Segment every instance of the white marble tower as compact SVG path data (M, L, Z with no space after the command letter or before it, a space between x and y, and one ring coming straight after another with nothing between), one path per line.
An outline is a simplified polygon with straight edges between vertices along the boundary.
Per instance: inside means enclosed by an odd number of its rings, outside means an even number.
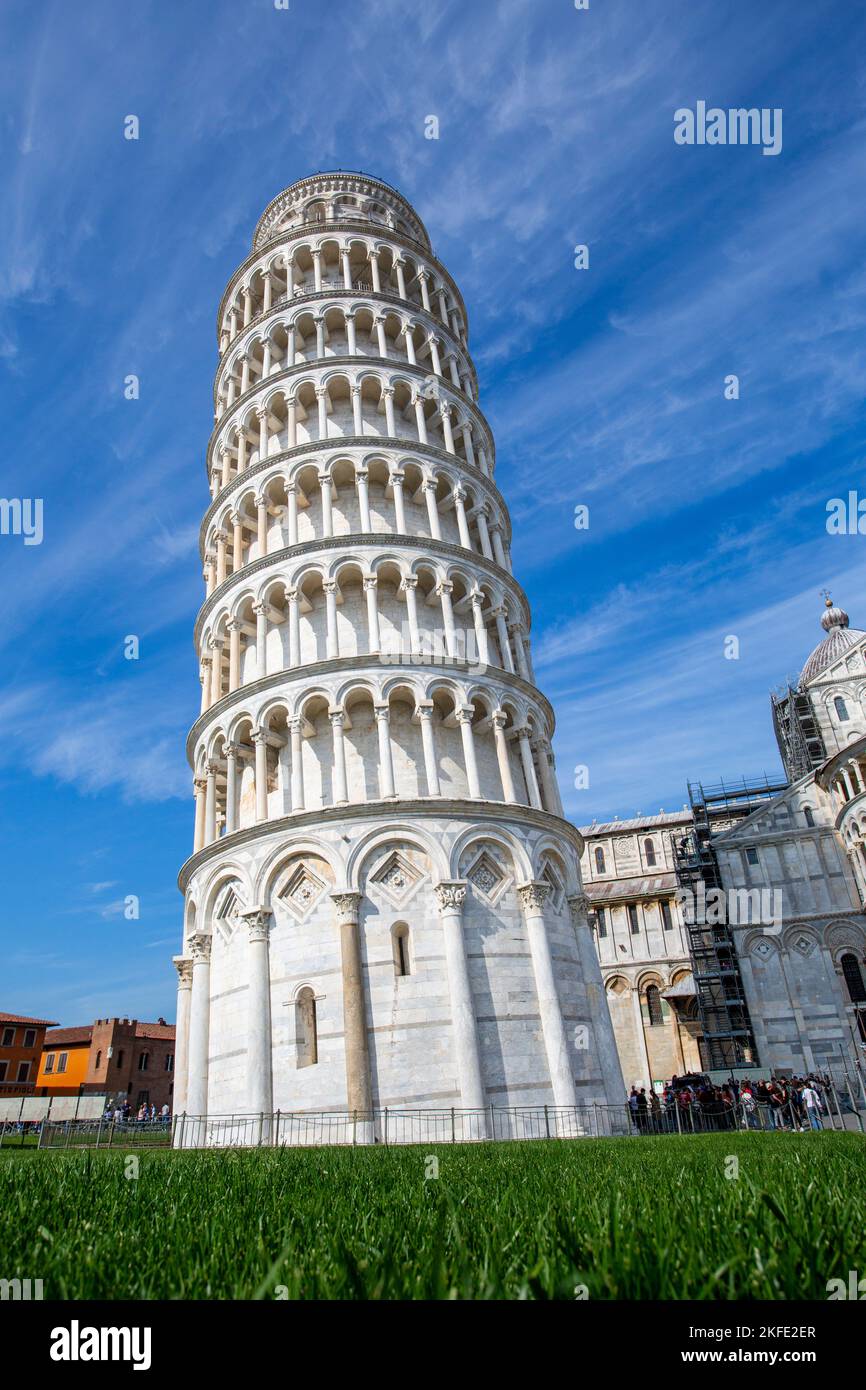
M510 569L510 517L494 482L494 439L479 406L463 301L413 208L391 187L368 176L335 172L300 180L271 201L255 229L252 252L232 277L219 307L214 429L206 454L211 500L200 530L206 594L195 628L203 702L187 743L195 784L195 849L180 873L186 917L179 975L177 1113L204 1115L331 1112L361 1116L368 1138L381 1107L477 1111L473 1132L484 1133L490 1107L623 1102L622 1078L580 881L581 836L563 817L551 750L554 712L533 681L527 599Z

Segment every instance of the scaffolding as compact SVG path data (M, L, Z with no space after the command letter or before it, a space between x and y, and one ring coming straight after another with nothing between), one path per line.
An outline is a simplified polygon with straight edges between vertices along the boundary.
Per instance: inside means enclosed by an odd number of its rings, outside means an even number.
M704 1070L728 1069L759 1063L733 935L727 912L720 923L700 921L696 910L686 924L702 1035L700 1046ZM693 905L706 900L704 895L723 886L713 840L714 830L746 817L760 805L783 792L789 783L770 779L764 774L761 778L711 785L687 784L694 827L674 844L676 871L680 888L690 893Z
M787 685L771 695L774 730L785 770L790 781L795 781L819 766L826 760L827 754L820 730L815 719L811 701L808 696L800 691L795 683L789 681Z

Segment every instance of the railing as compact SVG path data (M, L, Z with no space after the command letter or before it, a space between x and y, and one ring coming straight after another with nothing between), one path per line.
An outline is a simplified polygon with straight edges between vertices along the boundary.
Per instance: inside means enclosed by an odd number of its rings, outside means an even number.
M863 1114L847 1099L828 1089L820 1111L788 1102L781 1106L753 1102L727 1106L717 1100L707 1105L651 1104L635 1110L628 1105L589 1104L575 1107L546 1106L427 1109L383 1107L367 1113L345 1111L259 1114L180 1115L169 1121L115 1121L110 1118L6 1122L0 1125L0 1145L37 1146L41 1149L81 1147L161 1148L298 1147L429 1144L690 1135L723 1132L807 1131L813 1129L863 1129Z

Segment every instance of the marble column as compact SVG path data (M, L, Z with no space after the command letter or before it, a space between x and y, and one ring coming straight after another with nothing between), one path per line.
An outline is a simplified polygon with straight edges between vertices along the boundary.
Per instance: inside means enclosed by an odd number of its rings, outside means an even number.
M171 1105L172 1114L176 1117L186 1111L188 1075L190 1010L193 973L193 963L191 959L181 956L174 956L173 961L177 971L178 981L174 1066L174 1081Z
M187 945L192 962L192 979L189 1015L189 1041L187 1079L186 1114L197 1118L186 1122L183 1137L184 1147L196 1147L204 1143L208 1108L208 1064L210 1009L210 966L212 937L205 933L197 933L189 938Z
M518 888L518 896L525 918L545 1048L551 1080L555 1105L559 1107L572 1107L577 1104L569 1045L556 986L549 942L544 917L544 904L550 890L548 884L542 881L531 881Z
M250 1114L262 1117L257 1124L254 1139L258 1142L269 1142L273 1107L269 946L271 911L261 907L252 907L242 911L241 915L248 929L248 997L246 1038L247 1052L247 1102Z
M331 894L336 910L337 924L340 938L347 1103L349 1114L356 1118L355 1135L358 1142L373 1142L373 1104L367 1029L364 978L361 952L359 914L361 895L355 891Z
M443 929L455 1057L462 1109L479 1112L477 1117L486 1133L486 1119L485 1098L475 1012L465 947L462 916L467 887L463 881L442 881L434 889Z

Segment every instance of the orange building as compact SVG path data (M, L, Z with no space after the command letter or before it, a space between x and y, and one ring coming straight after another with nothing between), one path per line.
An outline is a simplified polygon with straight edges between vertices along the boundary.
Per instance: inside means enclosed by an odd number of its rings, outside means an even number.
M0 1012L0 1096L6 1097L25 1096L34 1092L46 1029L54 1027L53 1021Z
M127 1100L136 1108L142 1103L172 1106L174 1073L175 1027L161 1018L156 1023L114 1018L95 1020L92 1025L52 1029L46 1033L43 1052L36 1083L39 1095L104 1094L114 1101Z
M90 1025L78 1027L51 1029L46 1033L36 1083L40 1095L78 1095L82 1090L88 1074L92 1029Z

